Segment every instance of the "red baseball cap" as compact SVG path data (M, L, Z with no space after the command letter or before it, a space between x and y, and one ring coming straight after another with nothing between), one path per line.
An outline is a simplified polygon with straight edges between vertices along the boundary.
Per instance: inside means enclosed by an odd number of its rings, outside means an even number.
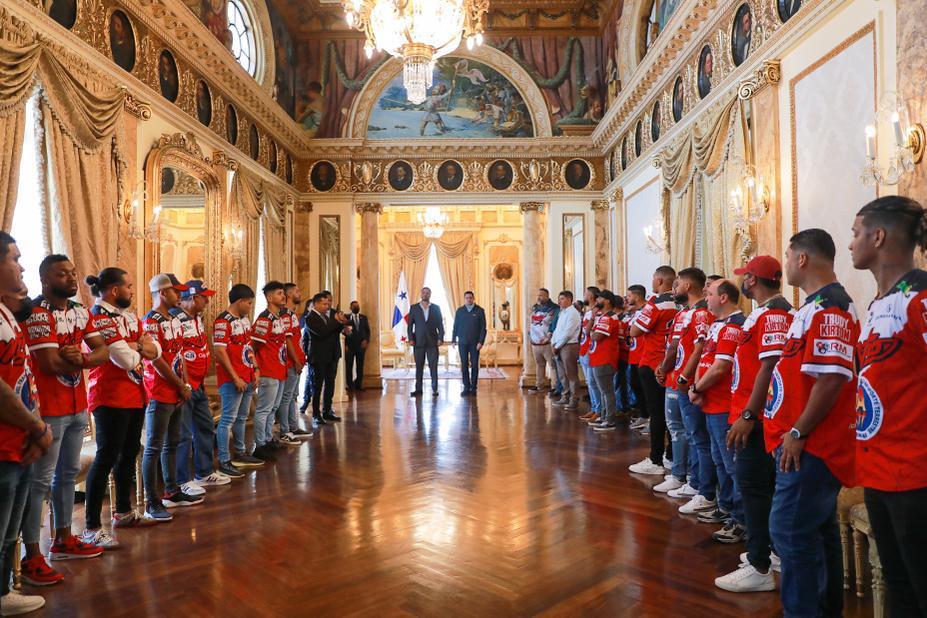
M774 257L767 255L753 257L744 268L735 269L734 274L739 275L750 274L760 278L772 280L779 280L782 276L782 269L779 261Z

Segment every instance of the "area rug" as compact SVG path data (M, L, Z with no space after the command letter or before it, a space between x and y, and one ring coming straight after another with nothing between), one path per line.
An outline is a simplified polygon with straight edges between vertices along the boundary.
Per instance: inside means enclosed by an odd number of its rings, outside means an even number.
M381 374L383 379L394 380L415 380L415 367L409 367L411 368L383 369ZM479 379L484 380L504 380L509 378L503 368L485 367L481 367L479 371ZM461 376L459 367L454 367L447 369L439 366L438 379L460 379ZM430 374L426 365L425 372L425 376L427 379Z

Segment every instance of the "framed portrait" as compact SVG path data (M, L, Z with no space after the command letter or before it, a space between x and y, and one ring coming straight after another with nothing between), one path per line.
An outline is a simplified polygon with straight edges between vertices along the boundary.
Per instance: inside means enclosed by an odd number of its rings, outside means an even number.
M328 161L318 161L313 166L310 173L310 180L313 187L316 191L326 192L332 189L336 181L336 170L333 164Z
M408 162L400 160L393 163L390 167L387 175L390 187L397 191L406 191L412 184L414 177L412 166Z
M49 16L56 22L65 28L70 30L76 22L78 6L77 6L78 0L52 0L48 9Z
M158 70L160 90L163 97L172 103L177 100L179 92L179 77L176 62L171 52L165 49L161 53L159 59Z
M439 167L437 171L437 181L442 188L448 191L454 191L460 188L464 179L462 166L457 161L451 160L445 160Z
M802 0L777 0L777 10L780 20L784 23L790 19L801 8Z
M160 193L163 195L168 194L172 191L176 183L176 176L173 168L168 167L164 167L161 172L161 189Z
M732 60L736 66L740 66L749 56L751 50L753 23L753 18L751 9L749 4L745 2L739 6L735 14L731 30L731 48Z
M288 154L286 154L285 161L285 179L288 184L292 184L293 180L293 164L291 156Z
M628 164L627 153L627 136L626 134L622 141L621 145L620 162L622 171L626 169Z
M136 43L133 29L129 18L122 10L116 10L110 15L109 30L109 40L111 55L117 65L127 71L131 72L135 65L136 59Z
M487 172L487 180L489 184L494 190L503 191L510 188L514 179L514 171L512 166L508 161L499 159L490 163Z
M258 160L260 153L260 137L256 125L251 122L249 129L249 154L253 160Z
M657 100L654 105L651 112L651 120L650 127L651 139L653 143L656 143L659 139L661 132L661 122L662 122L660 114L661 109L659 100Z
M238 140L238 119L236 110L232 104L228 104L226 107L226 127L227 139L232 145L236 145Z
M198 120L205 126L209 126L212 119L212 103L211 94L208 85L203 79L196 82L196 111Z
M278 148L274 140L269 140L269 168L272 173L276 174L278 167Z
M711 82L713 74L713 53L710 46L706 44L702 49L699 56L698 66L697 81L698 91L700 98L704 98L710 93L712 85Z
M589 165L585 160L579 159L573 159L566 164L563 169L563 178L567 185L575 190L581 190L586 188L589 184L591 180L591 169Z
M639 120L635 126L634 139L634 147L635 157L640 157L642 150L642 120Z
M672 102L672 108L673 118L675 122L679 122L682 119L684 110L684 85L682 77L678 76L674 83Z

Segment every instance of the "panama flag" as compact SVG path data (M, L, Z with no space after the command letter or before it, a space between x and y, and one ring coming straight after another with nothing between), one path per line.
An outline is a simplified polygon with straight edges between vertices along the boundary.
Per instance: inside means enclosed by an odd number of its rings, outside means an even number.
M410 309L410 305L408 291L404 272L400 272L399 280L396 295L394 301L394 309L392 321L392 329L396 342L407 342L407 337L408 333L407 326L408 316Z

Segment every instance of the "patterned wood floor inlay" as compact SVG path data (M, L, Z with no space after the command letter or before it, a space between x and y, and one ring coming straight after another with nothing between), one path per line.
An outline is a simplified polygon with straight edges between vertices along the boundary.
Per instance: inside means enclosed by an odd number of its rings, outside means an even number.
M209 489L203 506L174 510L175 521L152 528L119 531L121 547L95 559L53 563L68 577L64 583L39 592L47 597L46 616L342 616L349 615L468 616L588 615L642 617L768 617L781 615L777 593L732 594L715 589L712 579L736 567L743 545L725 546L711 540L712 527L677 513L678 502L650 491L659 479L629 476L626 466L644 457L647 439L624 427L611 434L595 434L573 415L551 406L546 396L522 391L512 379L482 382L478 398L461 399L459 381L442 381L439 399L409 400L410 382L390 381L385 392L369 390L337 408L345 422L319 429L310 442L281 454L278 462L223 487ZM871 616L871 599L847 594L847 616ZM83 528L83 511L75 512L75 531Z

